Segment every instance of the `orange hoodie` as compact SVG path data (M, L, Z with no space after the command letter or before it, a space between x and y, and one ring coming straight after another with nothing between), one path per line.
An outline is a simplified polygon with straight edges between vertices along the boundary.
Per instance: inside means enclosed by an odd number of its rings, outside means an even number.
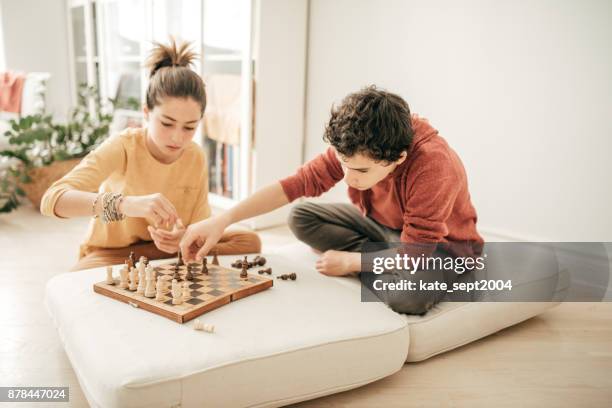
M401 230L401 241L407 243L469 242L483 244L483 239L476 230L477 214L471 202L465 170L458 156L426 119L411 115L414 137L406 160L384 179L371 188L363 191L348 187L349 198L362 212L382 224L394 229ZM302 166L296 174L279 181L290 202L302 196L312 197L321 195L343 179L344 173L333 148L329 147L326 151Z

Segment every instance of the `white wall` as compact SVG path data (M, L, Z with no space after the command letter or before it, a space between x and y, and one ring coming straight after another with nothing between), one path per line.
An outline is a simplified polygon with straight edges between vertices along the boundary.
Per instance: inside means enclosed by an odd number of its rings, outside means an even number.
M449 0L428 1L396 0L311 0L310 11L305 159L311 158L324 149L321 136L332 103L338 101L346 94L368 84L375 84L400 94L409 102L412 111L427 117L462 157L468 173L473 201L479 214L479 229L515 238L570 241L575 240L612 241L612 16L612 2L605 0L535 0L531 1ZM343 185L327 196L329 200L346 199Z
M2 20L2 4L0 1L0 71L4 71L6 68L5 60L4 43L3 33Z
M66 2L62 0L0 0L1 16L2 20L0 25L3 31L6 69L19 70L26 72L48 72L52 75L48 82L47 103L47 111L57 115L59 119L65 117L71 105L71 97L69 71Z

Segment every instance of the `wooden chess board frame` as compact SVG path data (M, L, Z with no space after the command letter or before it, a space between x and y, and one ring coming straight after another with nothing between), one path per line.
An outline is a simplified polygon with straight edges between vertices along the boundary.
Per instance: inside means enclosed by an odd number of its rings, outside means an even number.
M185 302L179 305L165 304L171 297L167 290L164 300L159 301L154 298L149 298L128 289L120 289L119 284L119 279L115 277L115 285L110 285L104 281L93 284L93 291L128 304L134 307L140 308L175 321L182 324L210 311L234 301L262 291L273 286L273 280L250 272L247 280L239 280L240 270L227 268L216 265L208 265L208 275L200 273L201 266L195 268L193 284L203 279L208 280L212 277L219 279L231 279L240 281L240 288L232 289L225 289L222 294L208 295L207 299L196 305ZM176 262L168 264L157 264L153 267L166 280L171 281ZM179 272L183 282L187 269L187 265L181 267Z

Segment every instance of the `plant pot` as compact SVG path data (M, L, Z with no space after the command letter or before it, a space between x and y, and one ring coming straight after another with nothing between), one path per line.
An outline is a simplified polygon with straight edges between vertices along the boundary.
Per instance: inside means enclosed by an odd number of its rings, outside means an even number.
M45 192L53 183L61 178L73 169L81 160L80 158L61 161L55 161L49 166L33 168L28 174L31 179L31 183L23 183L19 185L25 192L27 197L32 203L36 209L40 209L41 200Z

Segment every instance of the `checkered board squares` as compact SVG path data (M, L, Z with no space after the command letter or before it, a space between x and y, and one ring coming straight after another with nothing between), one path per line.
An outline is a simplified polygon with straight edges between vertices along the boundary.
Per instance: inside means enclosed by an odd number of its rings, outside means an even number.
M208 265L208 274L201 273L201 264L192 264L192 271L193 278L189 286L190 296L179 305L172 305L172 297L170 289L176 263L157 265L153 268L163 280L168 281L166 290L161 300L146 297L128 289L119 289L119 279L115 276L115 285L109 285L105 281L94 284L94 291L98 293L143 309L182 323L186 322L209 311L239 299L260 292L274 285L272 279L250 273L246 280L239 278L240 270L213 265ZM182 265L179 270L182 284L187 273L187 265Z

